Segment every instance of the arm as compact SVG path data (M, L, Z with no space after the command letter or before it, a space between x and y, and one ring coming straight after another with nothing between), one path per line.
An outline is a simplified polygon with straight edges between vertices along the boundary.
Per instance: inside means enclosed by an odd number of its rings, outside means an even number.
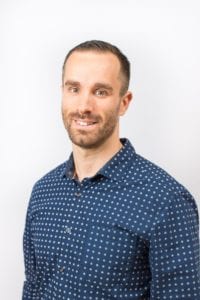
M189 193L185 192L184 194L175 195L171 202L171 205L163 211L162 216L152 231L149 257L152 277L151 288L151 299L173 300L177 299L198 300L200 299L200 272L199 249L199 236L198 231L199 222L197 208L193 199Z
M23 288L23 294L22 299L25 300L36 300L36 268L35 255L33 242L31 230L31 214L30 203L28 209L27 213L25 227L23 239L24 259L25 269L25 277L26 277Z

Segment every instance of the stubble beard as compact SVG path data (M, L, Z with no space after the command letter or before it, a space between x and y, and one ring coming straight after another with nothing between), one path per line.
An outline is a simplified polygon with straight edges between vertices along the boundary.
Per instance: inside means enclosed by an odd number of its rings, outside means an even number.
M116 111L112 111L106 114L104 124L102 118L99 116L95 116L91 114L84 115L84 117L79 115L78 113L73 113L67 114L67 112L63 110L62 112L62 116L65 128L66 128L68 135L73 144L85 149L92 149L97 148L103 144L114 132L116 128L118 121L118 115ZM83 130L79 129L79 130L74 129L72 124L74 117L75 117L84 121L84 118L90 118L98 122L98 128L91 132L87 132L87 131L83 129Z

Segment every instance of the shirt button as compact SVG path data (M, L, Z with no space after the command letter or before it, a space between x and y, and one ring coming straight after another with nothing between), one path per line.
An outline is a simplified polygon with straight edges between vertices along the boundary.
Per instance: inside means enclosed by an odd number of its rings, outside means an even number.
M81 193L77 192L74 194L78 197L82 196L81 195Z
M62 273L64 271L65 267L61 267L59 271Z
M70 227L65 227L65 228L64 232L70 234L71 234L71 232L72 228Z

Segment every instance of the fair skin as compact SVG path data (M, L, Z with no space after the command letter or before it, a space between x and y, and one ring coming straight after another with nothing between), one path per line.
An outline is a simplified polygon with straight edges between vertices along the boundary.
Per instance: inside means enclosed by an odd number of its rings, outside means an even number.
M120 63L117 57L109 52L101 53L93 51L76 51L71 54L66 63L63 80L62 91L62 112L64 124L72 141L73 152L76 174L80 182L85 178L94 176L102 166L114 156L120 149L122 145L119 139L119 117L123 115L126 111L132 98L132 94L129 90L122 96L120 93L123 79L120 70Z

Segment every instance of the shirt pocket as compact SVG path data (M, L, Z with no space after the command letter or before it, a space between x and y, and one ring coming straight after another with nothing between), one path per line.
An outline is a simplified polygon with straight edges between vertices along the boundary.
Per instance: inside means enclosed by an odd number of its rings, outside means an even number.
M107 224L109 223L103 224L96 223L89 226L88 231L85 242L84 252L83 259L83 274L85 278L89 281L93 282L95 281L101 284L111 283L120 280L125 273L129 274L131 269L132 265L131 263L136 252L137 242L137 236L122 226L117 224Z

